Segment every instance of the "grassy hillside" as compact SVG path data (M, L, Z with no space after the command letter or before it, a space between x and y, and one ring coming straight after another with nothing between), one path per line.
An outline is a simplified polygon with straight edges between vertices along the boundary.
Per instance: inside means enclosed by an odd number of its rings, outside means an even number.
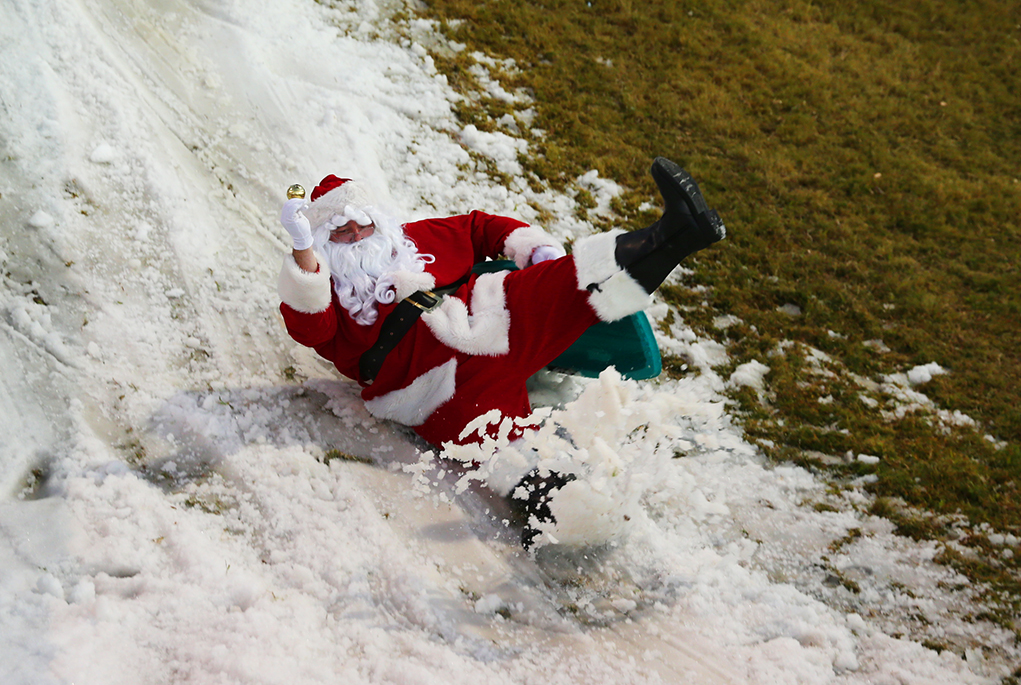
M729 239L697 256L692 282L666 292L694 327L727 343L736 364L755 359L769 365L769 394L737 393L738 411L750 433L772 457L828 470L834 481L875 473L876 511L896 519L908 535L944 538L955 514L1021 535L1021 184L1021 17L1015 0L840 0L830 3L758 1L610 0L429 0L425 15L444 20L448 35L468 49L436 58L441 71L468 93L475 85L473 51L513 60L516 69L499 74L502 84L527 89L536 99L534 156L525 162L533 177L561 187L593 167L629 189L616 208L628 226L641 226L656 216L638 209L657 195L646 170L655 155L672 157L692 173L728 225ZM947 559L1009 593L1017 590L1017 559L1003 559L982 532L971 527L963 540L981 555L967 558L948 548ZM934 361L949 371L920 388L937 406L911 408L902 386L883 382L886 375ZM460 108L463 120L492 131L509 108L499 99L478 98ZM741 322L718 330L713 323L726 313ZM847 458L860 454L879 456L878 465ZM685 360L666 360L678 374ZM939 516L910 511L904 503ZM1015 604L1000 617L1009 622Z

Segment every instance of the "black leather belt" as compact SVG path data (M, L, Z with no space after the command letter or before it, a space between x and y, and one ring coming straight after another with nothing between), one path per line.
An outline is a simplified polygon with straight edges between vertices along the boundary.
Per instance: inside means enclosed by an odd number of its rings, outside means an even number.
M436 291L418 291L402 300L386 318L381 327L376 343L361 355L359 362L359 373L361 381L369 386L378 374L386 358L417 321L422 314L438 307L444 295L453 292L469 280L471 273L452 284Z

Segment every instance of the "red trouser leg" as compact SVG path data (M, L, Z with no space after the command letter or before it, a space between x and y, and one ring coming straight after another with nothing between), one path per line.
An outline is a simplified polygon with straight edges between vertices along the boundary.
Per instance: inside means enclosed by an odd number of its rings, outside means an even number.
M507 308L510 312L509 353L498 356L474 356L458 353L457 358L456 390L454 397L436 410L415 432L435 446L448 441L463 442L458 436L470 421L494 409L499 410L504 417L524 417L531 411L525 384L528 378L549 364L573 344L585 331L600 320L588 302L588 292L578 289L573 257L565 257L506 274L504 283ZM475 439L468 437L464 442L478 441L475 433Z

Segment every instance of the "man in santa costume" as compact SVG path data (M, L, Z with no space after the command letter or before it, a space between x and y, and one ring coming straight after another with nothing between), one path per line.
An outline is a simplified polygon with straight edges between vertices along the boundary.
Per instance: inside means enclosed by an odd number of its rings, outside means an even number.
M402 224L381 210L357 181L328 176L304 199L288 200L280 220L293 239L293 252L285 258L279 281L281 310L289 335L333 363L343 375L361 384L366 407L373 416L407 425L433 446L479 440L477 433L463 434L470 421L495 410L503 417L522 418L532 413L525 381L565 351L593 324L621 319L647 307L652 294L683 258L725 237L725 228L717 213L708 207L695 181L675 163L657 157L650 170L664 200L664 214L651 226L634 232L617 230L578 239L570 256L548 233L515 219L479 212ZM472 274L474 264L503 256L513 260L520 270ZM511 473L489 480L496 492L508 493L524 474Z

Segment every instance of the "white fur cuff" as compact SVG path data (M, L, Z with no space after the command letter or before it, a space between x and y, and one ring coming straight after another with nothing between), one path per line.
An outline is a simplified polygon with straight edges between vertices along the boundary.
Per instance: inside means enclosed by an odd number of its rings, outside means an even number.
M616 237L625 232L617 229L607 232L587 237L576 243L573 253L577 275L578 289L590 291L589 302L602 321L615 321L642 310L651 305L651 295L615 261Z
M439 407L453 397L455 390L456 359L452 359L442 365L434 368L418 377L408 386L366 401L365 405L370 414L379 418L395 421L407 426L420 426Z
M533 250L540 246L562 247L556 240L542 229L532 226L524 226L514 230L505 240L504 251L505 255L514 261L519 269L528 266Z
M589 294L589 302L601 320L608 322L615 321L645 309L652 304L652 296L636 281L625 271L619 271L608 279L596 285L594 290Z
M393 281L396 293L396 300L402 300L414 293L420 291L430 291L434 289L436 285L436 281L434 276L427 272L402 271L395 271L391 276Z
M506 295L503 282L509 271L482 274L476 281L471 296L471 315L463 301L454 297L447 297L439 307L423 315L423 320L439 341L449 347L472 355L499 356L509 352L510 313L506 307Z
M278 291L281 301L297 311L310 314L323 312L329 307L332 297L332 291L329 270L321 266L318 272L310 273L303 270L298 266L293 256L289 254L284 257L283 264L278 280ZM322 256L315 252L317 262L321 265L326 263Z
M608 232L597 234L583 238L576 243L573 250L578 280L578 289L587 290L589 285L601 283L622 269L615 260L616 237L625 232L619 229L615 229Z

